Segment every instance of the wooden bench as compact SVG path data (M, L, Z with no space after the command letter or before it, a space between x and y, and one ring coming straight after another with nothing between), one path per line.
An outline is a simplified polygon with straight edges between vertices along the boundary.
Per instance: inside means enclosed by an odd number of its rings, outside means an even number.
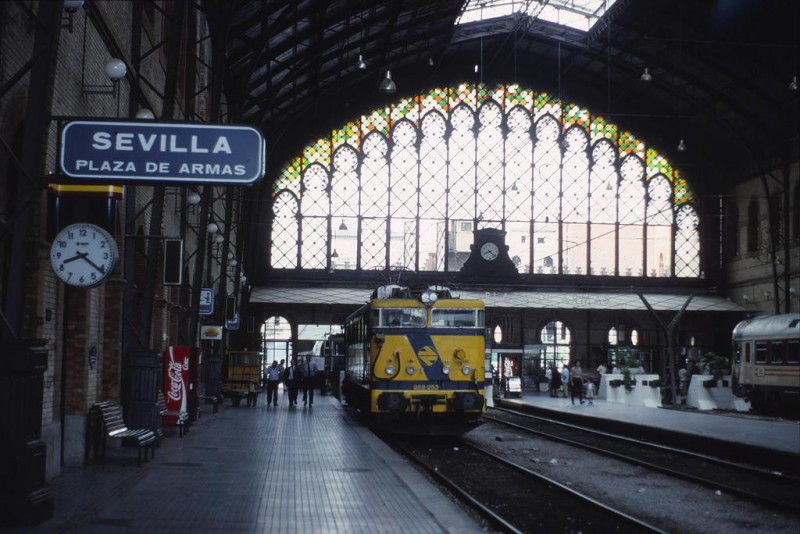
M189 432L189 413L184 411L167 410L165 399L163 392L159 390L157 403L159 414L162 419L162 425L164 418L173 418L176 423L170 423L178 427L179 431L179 436L181 437Z
M95 451L100 450L100 455L104 457L106 452L107 439L119 439L123 447L136 447L138 451L137 461L140 467L143 459L147 460L147 450L149 449L153 459L158 438L155 432L149 429L128 429L124 422L121 405L112 401L105 401L93 405L90 411L90 420L89 427L94 431Z

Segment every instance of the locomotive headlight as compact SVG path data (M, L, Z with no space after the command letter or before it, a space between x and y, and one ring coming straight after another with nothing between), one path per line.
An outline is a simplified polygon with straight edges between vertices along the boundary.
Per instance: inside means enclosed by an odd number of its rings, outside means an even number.
M413 365L408 365L406 368L406 372L408 375L412 375L415 374L416 370L415 366Z
M394 365L390 364L386 366L385 371L386 374L392 376L396 374L396 369Z
M432 290L425 290L420 296L420 300L427 306L429 306L436 302L437 298L438 298L436 292Z
M451 372L451 370L450 366L446 365L444 365L442 369L443 374L449 376Z
M472 371L470 366L468 365L464 365L461 370L464 375L469 375L471 372Z

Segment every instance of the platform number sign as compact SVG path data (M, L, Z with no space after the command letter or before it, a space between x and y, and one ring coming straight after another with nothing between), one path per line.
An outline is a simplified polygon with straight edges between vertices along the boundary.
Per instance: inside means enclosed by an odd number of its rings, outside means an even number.
M214 308L214 293L212 289L208 288L203 288L200 293L200 297L199 312L200 315L212 315Z

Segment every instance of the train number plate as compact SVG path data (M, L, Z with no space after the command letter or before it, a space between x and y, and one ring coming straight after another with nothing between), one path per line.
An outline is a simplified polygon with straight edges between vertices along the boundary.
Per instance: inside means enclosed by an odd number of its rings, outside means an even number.
M412 389L418 391L428 391L439 390L440 386L437 384L416 384L418 385L414 385Z

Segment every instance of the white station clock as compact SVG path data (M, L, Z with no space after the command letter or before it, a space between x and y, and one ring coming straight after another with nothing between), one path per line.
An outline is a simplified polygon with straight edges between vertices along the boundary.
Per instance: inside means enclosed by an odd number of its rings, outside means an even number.
M483 259L487 261L493 261L498 258L499 254L499 249L498 245L493 242L487 242L482 245L480 249L480 253Z
M101 227L88 223L75 223L64 228L57 234L52 243L50 253L51 264L56 275L68 285L86 288L90 288L99 285L109 277L117 261L117 247L113 237Z

